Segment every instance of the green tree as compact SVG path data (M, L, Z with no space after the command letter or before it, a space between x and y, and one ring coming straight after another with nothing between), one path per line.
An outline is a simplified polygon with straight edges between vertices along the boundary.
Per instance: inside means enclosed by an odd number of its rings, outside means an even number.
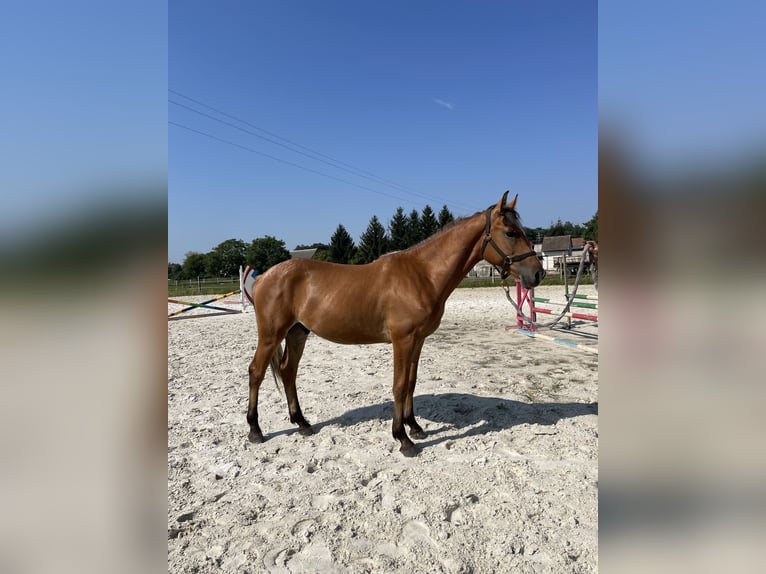
M565 227L561 219L559 217L555 222L551 222L551 224L546 235L553 236L557 236L566 235Z
M446 204L444 204L438 216L438 220L439 228L440 229L444 228L447 224L454 221L454 216L448 208Z
M259 274L263 273L273 266L283 261L290 259L290 252L286 249L284 241L268 235L261 238L256 239L247 247L246 254L246 263L256 269Z
M407 236L408 222L407 218L404 214L402 207L398 207L394 215L389 223L389 248L393 251L397 251L405 249L409 246L407 243Z
M409 247L419 243L424 238L421 231L420 218L418 211L414 209L410 213L407 223L406 240L406 246Z
M583 235L584 239L589 240L593 240L598 242L598 209L593 217L589 221L584 224L584 230Z
M546 234L559 236L562 235L569 235L575 237L582 236L583 228L582 226L575 224L569 221L563 222L559 217L554 224L553 221Z
M541 243L543 239L547 234L546 229L539 227L532 228L524 227L524 232L528 240L534 243Z
M206 276L206 264L207 254L204 254L196 252L187 252L185 256L181 271L180 278L185 279L193 279Z
M179 278L182 272L183 268L181 264L169 262L168 265L168 279L175 279Z
M330 261L330 256L329 245L327 249L317 249L313 257L314 260L323 261Z
M349 263L353 257L356 249L353 240L343 225L339 224L335 232L331 238L329 250L329 261L337 263Z
M247 246L244 241L237 239L228 239L215 247L208 253L207 262L207 271L210 276L217 277L224 277L237 276L239 267L245 265L246 259Z
M426 205L423 209L420 219L420 224L422 239L429 237L439 230L439 225L435 215L430 205Z
M317 251L325 250L329 249L329 245L324 243L316 242L309 245L304 244L300 244L295 247L295 250L312 249L317 249Z
M370 263L388 251L388 239L385 229L378 219L377 216L373 215L365 232L361 235L360 239L353 262L357 264Z

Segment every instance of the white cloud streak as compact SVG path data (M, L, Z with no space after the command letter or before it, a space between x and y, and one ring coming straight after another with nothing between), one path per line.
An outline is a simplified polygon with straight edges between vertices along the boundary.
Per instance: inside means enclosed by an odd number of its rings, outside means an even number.
M433 101L437 104L446 108L451 111L454 109L454 105L452 103L444 101L440 99L434 99Z

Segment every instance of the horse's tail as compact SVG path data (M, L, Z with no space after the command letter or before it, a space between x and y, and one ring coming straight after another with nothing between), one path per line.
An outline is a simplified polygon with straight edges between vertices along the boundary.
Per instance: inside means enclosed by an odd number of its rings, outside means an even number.
M283 394L282 390L284 386L280 372L280 366L282 362L283 356L283 352L281 342L276 348L271 358L270 363L271 370L277 387L280 393Z

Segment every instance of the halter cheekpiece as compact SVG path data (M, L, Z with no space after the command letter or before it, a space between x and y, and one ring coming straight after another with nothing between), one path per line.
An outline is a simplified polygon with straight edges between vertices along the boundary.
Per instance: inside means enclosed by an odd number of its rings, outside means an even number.
M532 256L537 256L534 250L518 255L510 256L505 253L494 241L491 235L491 214L494 206L490 206L487 210L486 215L486 220L485 233L480 255L484 259L484 253L488 244L504 259L502 268L492 264L499 272L503 281L510 275L510 269L511 265L522 260Z

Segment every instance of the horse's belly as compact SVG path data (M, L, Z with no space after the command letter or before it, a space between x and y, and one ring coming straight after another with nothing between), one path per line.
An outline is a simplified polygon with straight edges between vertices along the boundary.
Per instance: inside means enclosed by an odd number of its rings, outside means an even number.
M322 338L338 344L369 344L390 342L390 338L388 334L380 331L366 330L347 330L335 328L321 327L314 329L307 325L310 330L317 335Z
M329 297L322 299L309 298L296 311L297 319L315 334L330 341L342 344L364 344L388 342L390 339L385 317L376 306L360 301L363 297L354 293L352 289L338 289Z

